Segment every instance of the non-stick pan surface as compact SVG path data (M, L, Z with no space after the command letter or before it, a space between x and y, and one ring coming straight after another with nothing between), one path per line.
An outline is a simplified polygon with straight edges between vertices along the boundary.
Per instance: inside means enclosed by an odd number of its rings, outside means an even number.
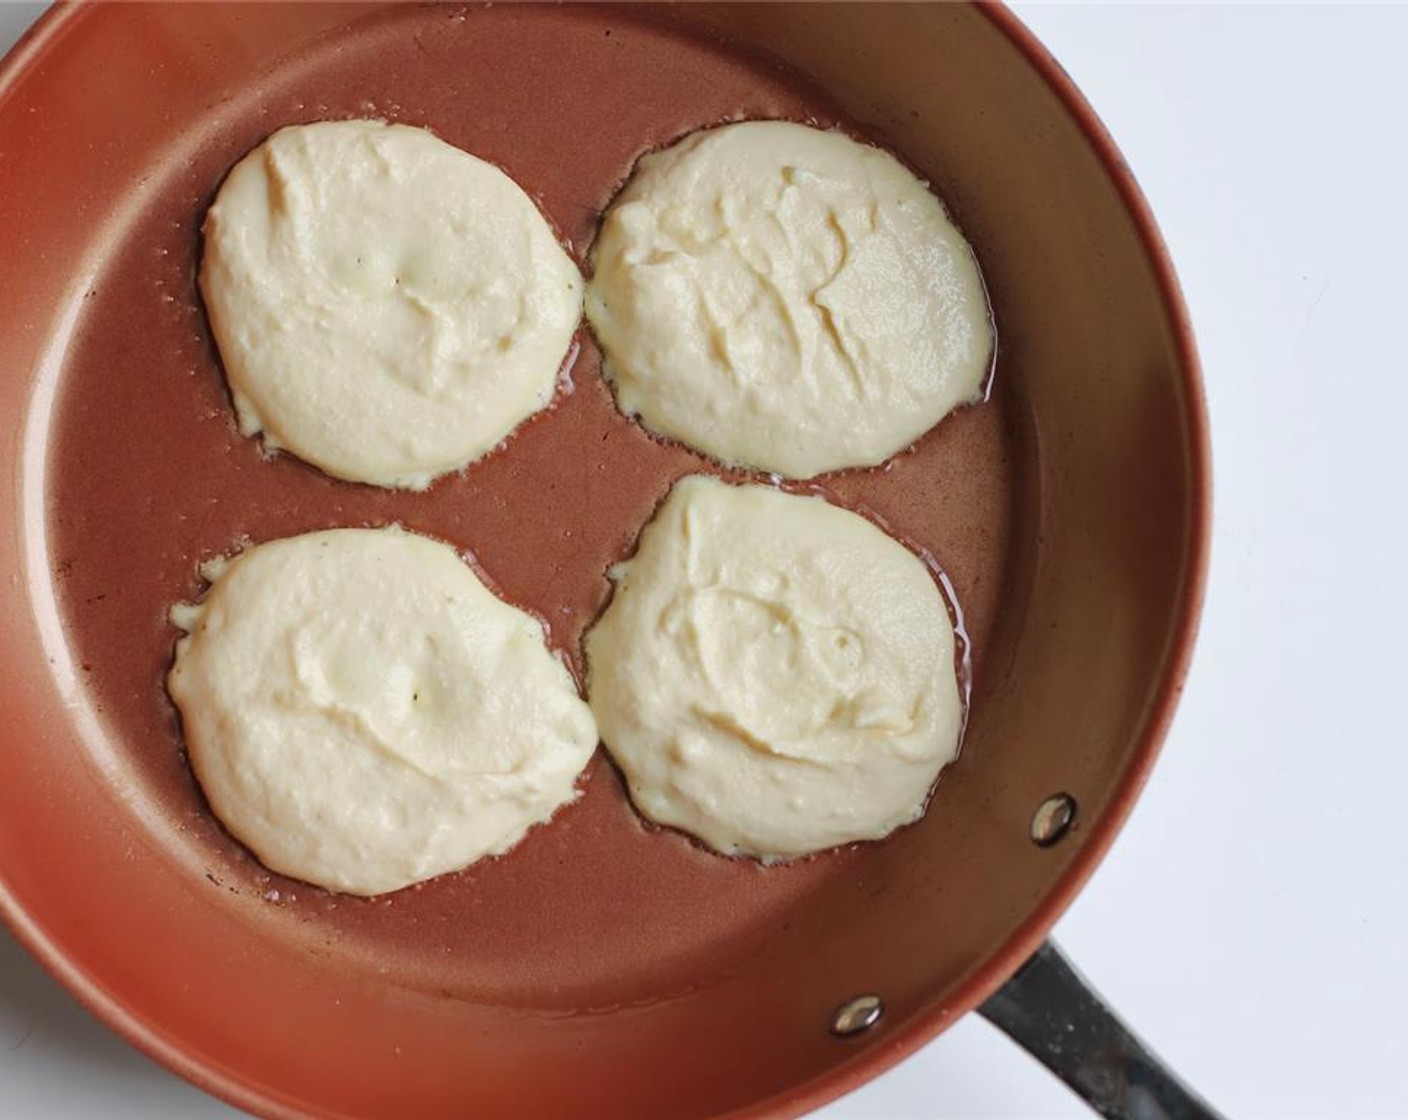
M1207 451L1195 360L1173 279L1144 207L1098 124L1051 62L1005 12L955 7L460 7L108 5L51 12L0 73L0 462L0 911L34 953L106 1021L161 1061L225 1098L267 1116L689 1117L799 1113L873 1075L980 1001L1030 952L1108 845L1149 768L1187 660L1205 560ZM268 873L215 823L190 775L163 680L175 637L166 608L200 592L197 563L243 542L336 525L401 523L471 552L508 598L546 618L554 641L580 667L579 639L609 593L605 574L676 477L712 464L650 438L615 411L586 332L560 399L487 459L417 495L336 482L238 436L194 282L202 214L226 170L249 148L282 124L358 115L413 123L502 166L535 197L581 259L603 208L642 152L725 118L784 117L846 127L890 147L929 177L977 247L1001 340L991 400L956 414L884 469L830 475L824 487L935 556L953 582L972 643L974 684L966 743L922 821L887 840L772 869L720 858L638 820L604 755L588 769L582 798L506 856L380 900L342 898ZM861 992L883 996L885 1017L862 1037L839 1041L829 1030L835 1008ZM1031 841L1032 814L1055 793L1075 798L1076 827L1049 848Z

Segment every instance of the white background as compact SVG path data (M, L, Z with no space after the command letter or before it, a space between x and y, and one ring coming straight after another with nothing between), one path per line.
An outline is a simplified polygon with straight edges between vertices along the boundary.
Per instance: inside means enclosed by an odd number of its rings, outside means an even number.
M1183 704L1156 774L1116 849L1057 929L1059 938L1116 1007L1213 1101L1235 1118L1408 1118L1408 885L1408 737L1404 737L1402 632L1408 624L1408 293L1403 260L1408 251L1408 7L1084 7L1019 5L1017 9L1072 74L1110 128L1149 195L1186 289L1205 364L1215 459L1214 559L1201 639ZM86 1015L0 929L0 1118L20 1120L78 1117L209 1120L236 1114L138 1056ZM970 1017L899 1069L820 1113L824 1120L1086 1116L1058 1084L985 1023ZM0 48L38 14L34 5L0 6Z

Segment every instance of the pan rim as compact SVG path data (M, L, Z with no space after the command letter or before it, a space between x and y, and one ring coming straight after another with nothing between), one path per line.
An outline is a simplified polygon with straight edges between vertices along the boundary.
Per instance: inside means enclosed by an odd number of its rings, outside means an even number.
M1168 732L1190 666L1205 596L1210 547L1211 507L1211 447L1203 379L1191 322L1172 261L1149 205L1111 135L1064 68L1006 4L980 2L973 5L1013 45L1061 103L1104 168L1132 222L1154 277L1178 358L1188 436L1189 538L1184 560L1183 592L1169 637L1163 672L1153 691L1148 719L1102 816L1089 827L1084 844L1060 878L1019 927L982 962L943 1005L920 1012L877 1045L858 1052L810 1080L726 1114L726 1120L802 1116L858 1088L916 1052L960 1017L980 1005L1031 955L1104 859L1149 777ZM30 955L87 1010L142 1053L218 1099L271 1120L304 1120L309 1114L300 1102L168 1036L133 1008L117 999L100 979L72 963L58 939L29 918L0 873L0 918ZM83 5L59 3L45 11L0 62L0 103L7 99L27 73L83 13ZM354 1120L349 1114L324 1111L327 1120Z

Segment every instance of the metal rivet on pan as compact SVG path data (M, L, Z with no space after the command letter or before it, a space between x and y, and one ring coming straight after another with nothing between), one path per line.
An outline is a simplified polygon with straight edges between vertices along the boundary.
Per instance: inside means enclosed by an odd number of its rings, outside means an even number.
M861 994L842 1004L833 1015L831 1026L832 1033L842 1038L860 1033L874 1026L882 1017L884 1010L883 1000L876 994Z
M1030 831L1032 840L1041 847L1052 846L1065 836L1075 822L1077 808L1075 799L1068 793L1059 793L1047 798L1038 808L1032 819Z

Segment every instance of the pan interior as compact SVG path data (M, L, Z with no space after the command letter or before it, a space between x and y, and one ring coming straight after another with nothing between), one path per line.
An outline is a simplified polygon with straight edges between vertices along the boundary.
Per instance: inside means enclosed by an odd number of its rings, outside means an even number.
M163 6L68 15L69 65L101 60L104 88L76 111L67 149L104 145L106 161L68 189L70 228L38 270L48 328L3 355L39 372L22 410L23 474L13 510L22 525L30 629L6 638L7 665L44 646L44 671L4 703L11 741L0 799L44 795L0 833L10 896L150 1042L261 1106L362 1114L709 1115L786 1091L859 1054L828 1037L829 1011L860 991L879 991L890 1008L872 1043L953 994L1037 906L1081 847L1081 834L1048 851L1027 840L1030 814L1057 789L1074 793L1085 820L1098 820L1137 747L1180 598L1192 516L1177 348L1135 228L1079 130L1006 38L979 12L956 9L686 8L673 12L568 7L211 9ZM190 774L163 681L176 634L165 612L200 591L197 564L241 544L330 526L401 524L469 551L508 599L539 614L580 673L580 638L608 595L606 575L676 477L713 466L685 449L653 440L615 411L586 332L559 400L485 460L417 495L340 483L238 436L195 286L200 220L225 170L282 124L359 115L414 123L502 167L533 195L580 260L602 211L641 153L723 119L782 117L844 127L890 147L931 180L975 245L992 294L1001 347L991 400L953 415L885 468L828 476L824 487L935 556L953 582L973 646L974 690L964 754L941 782L926 819L889 840L771 869L718 857L635 817L618 774L599 752L577 801L506 856L380 900L347 899L268 873L214 822ZM78 104L75 74L50 73L51 97ZM37 858L20 841L39 827L49 849ZM147 122L121 144L123 113ZM0 138L17 106L0 104Z

